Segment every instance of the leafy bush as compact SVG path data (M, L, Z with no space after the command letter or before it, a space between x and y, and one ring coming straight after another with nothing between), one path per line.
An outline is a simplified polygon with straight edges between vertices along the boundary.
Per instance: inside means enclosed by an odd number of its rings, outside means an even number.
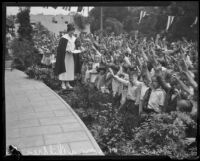
M98 112L98 116L96 119L96 124L94 124L90 127L89 128L99 145L106 155L118 155L118 150L117 152L118 147L121 142L125 142L126 138L126 135L123 129L122 119L121 115L118 110L118 109L113 107L112 104L108 104L105 104L106 109Z
M187 147L186 135L185 131L189 125L195 129L196 129L196 122L190 118L187 114L178 112L173 112L170 114L165 114L167 113L159 114L155 114L148 116L145 117L143 122L140 127L136 128L135 132L134 130L134 135L132 140L127 142L127 143L120 148L121 153L127 155L131 154L136 155L134 154L151 155L164 155L169 156L169 157L178 159L195 157L197 150L194 146L193 149L193 153L187 149ZM127 150L127 147L129 147L129 150Z
M55 78L53 69L49 68L41 68L38 66L32 66L28 68L27 69L25 72L29 77L30 78L34 79L41 80L48 86L54 90L55 90L59 89L60 85L60 83L56 77Z
M105 22L105 26L108 27L110 27L110 31L113 31L116 35L120 35L118 34L122 33L123 29L123 25L124 24L120 23L121 22L114 18L107 18Z
M120 113L119 112L118 107L114 107L112 104L112 98L111 94L104 94L98 91L94 88L91 86L78 84L74 89L72 92L63 94L61 95L64 100L66 100L79 116L86 125L91 132L105 154L111 155L115 154L116 156L116 153L112 153L118 149L115 148L119 145L118 144L125 140L126 134L124 133L123 126L122 117Z
M19 27L17 33L18 31L19 37L20 39L24 39L31 40L32 38L32 30L33 30L31 25L30 22L30 7L25 7L25 9L20 8L20 12L17 15L17 22L19 23Z
M68 93L64 93L62 96L63 98L67 100L71 107L75 109L82 108L86 110L87 109L93 108L96 109L105 109L104 104L112 101L111 97L112 96L108 94L104 94L95 89L94 87L88 84L82 84L78 82L74 88L74 89L72 92Z
M78 84L72 92L62 95L63 99L67 101L83 121L91 132L105 155L155 155L159 156L164 155L174 158L178 159L183 158L191 158L196 156L197 150L195 146L188 147L186 139L187 136L186 131L189 128L194 130L192 131L196 131L196 122L191 119L189 115L184 113L174 112L170 114L164 113L163 114L143 115L141 119L141 124L138 128L132 129L131 138L125 130L123 121L124 119L122 114L118 107L112 104L112 100L111 96L103 94L97 91L93 88L86 85L82 85Z
M25 69L29 67L34 63L37 58L38 54L36 54L36 50L33 45L33 43L28 40L24 39L20 39L16 38L12 41L11 46L12 51L13 49L14 63L16 68L19 69Z
M48 31L48 29L44 27L41 23L37 23L34 30L33 37L33 41L35 46L40 54L45 54L43 53L47 54L48 53L57 55L56 54L56 48L58 45L58 38L56 38L56 37L52 32Z
M76 25L77 25L79 29L84 30L85 29L85 25L87 24L89 20L85 17L77 13L77 14L74 15L74 21Z
M41 68L37 66L32 66L28 68L25 72L30 78L39 79L37 80L42 80L49 77L50 71L49 73L49 69L45 68Z
M17 15L17 23L19 23L19 27L17 33L18 31L18 35L11 43L11 49L13 50L14 62L13 62L15 67L20 70L25 70L29 67L35 64L38 64L40 61L39 51L35 48L34 43L34 42L32 39L33 30L31 25L30 22L30 7L26 7L24 8L20 8L20 12Z

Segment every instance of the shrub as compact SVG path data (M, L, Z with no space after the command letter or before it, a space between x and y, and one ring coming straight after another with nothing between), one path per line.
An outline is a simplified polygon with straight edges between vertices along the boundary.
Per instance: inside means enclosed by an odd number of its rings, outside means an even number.
M120 23L121 22L114 18L107 18L105 22L105 25L109 27L110 27L111 30L109 31L112 31L117 35L121 34L123 30L123 25L124 24Z
M96 124L94 124L90 127L89 128L99 145L106 155L118 155L118 147L121 142L125 142L126 138L126 135L123 129L122 119L121 115L116 107L114 108L111 104L107 103L109 104L105 104L106 109L98 112L98 116L96 119Z
M17 22L19 23L19 27L17 33L18 31L19 37L20 39L24 39L31 40L32 38L32 31L33 31L32 27L30 23L30 7L25 7L25 9L20 8L20 12L17 15Z
M48 53L57 55L56 54L56 48L58 45L58 38L56 38L54 34L51 32L47 30L48 29L44 27L41 23L37 23L35 27L35 30L33 36L33 41L35 46L40 54L45 54L43 53L47 54Z
M17 38L16 38L12 41L11 46L12 51L13 49L14 63L16 68L19 69L26 69L26 68L31 66L34 62L35 58L36 60L37 55L35 53L36 51L31 41L25 39L21 39L21 40Z
M69 93L62 95L63 99L67 101L76 112L86 125L93 135L95 139L106 156L107 155L155 155L159 156L164 155L174 158L178 159L185 158L191 158L196 156L197 150L194 145L189 147L186 140L185 140L187 136L186 131L189 128L194 130L192 131L196 131L196 122L190 118L188 114L177 112L173 112L170 114L162 113L164 114L143 115L141 119L141 124L138 128L132 129L131 137L124 129L123 119L124 119L118 107L111 103L111 97L100 92L86 85L77 85L73 91Z
M84 30L85 29L85 25L89 22L88 18L83 16L79 14L75 14L74 17L74 21L76 25L77 25L79 29Z
M196 122L190 118L187 114L178 112L173 112L170 114L165 114L167 113L159 114L154 114L146 117L140 127L139 127L134 131L134 135L132 140L127 142L127 143L120 148L121 153L124 154L131 154L136 155L134 154L151 155L166 155L172 158L178 158L178 159L195 157L195 152L196 154L197 150L194 146L192 152L188 150L187 149L186 135L185 131L189 125L195 129L196 129ZM129 147L129 150L127 150L127 147Z
M31 78L43 81L45 84L54 90L55 90L59 89L60 85L60 83L56 77L54 75L53 69L49 68L41 68L38 66L32 66L28 68L27 69L25 72L29 77L30 78Z

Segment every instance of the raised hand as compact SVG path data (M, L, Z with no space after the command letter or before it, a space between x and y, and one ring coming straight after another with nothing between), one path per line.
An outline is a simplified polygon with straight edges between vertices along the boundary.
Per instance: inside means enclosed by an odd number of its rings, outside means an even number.
M182 60L182 64L181 62L182 66L182 70L184 71L188 71L188 65L187 65L185 60L183 58Z
M162 76L162 66L158 63L159 64L154 64L154 66L155 74L159 76Z
M114 76L114 73L112 69L110 68L108 69L112 76Z

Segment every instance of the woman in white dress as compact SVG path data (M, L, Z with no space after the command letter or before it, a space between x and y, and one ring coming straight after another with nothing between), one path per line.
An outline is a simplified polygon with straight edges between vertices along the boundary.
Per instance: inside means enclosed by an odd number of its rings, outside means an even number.
M74 79L74 59L73 54L75 54L75 50L76 46L75 44L76 38L74 35L75 28L74 27L72 24L68 24L67 27L67 34L63 35L60 40L59 43L57 50L57 54L55 68L55 73L58 77L61 82L62 80L62 86L61 84L62 89L66 89L67 87L70 89L72 88L69 83L69 81L73 81Z

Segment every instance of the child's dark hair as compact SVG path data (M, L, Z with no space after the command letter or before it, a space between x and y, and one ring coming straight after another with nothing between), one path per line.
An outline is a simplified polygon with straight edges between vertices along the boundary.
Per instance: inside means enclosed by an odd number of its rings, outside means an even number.
M166 68L167 67L167 63L165 61L161 60L159 60L159 62L162 66Z
M147 62L147 67L150 72L153 67L152 63L151 62Z
M184 112L186 112L190 113L192 111L193 105L190 100L180 100L178 101L179 107L179 111Z
M128 67L124 65L123 66L123 70L126 74L128 71Z
M128 52L124 52L126 53L123 55L128 56Z

